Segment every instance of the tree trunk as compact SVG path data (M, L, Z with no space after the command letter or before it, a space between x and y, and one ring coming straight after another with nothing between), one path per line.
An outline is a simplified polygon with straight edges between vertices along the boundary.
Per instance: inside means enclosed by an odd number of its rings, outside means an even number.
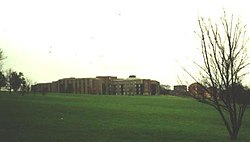
M11 93L11 88L12 90L11 86L8 90L9 90L9 93Z
M233 140L237 140L238 133L237 135L237 133L233 133L230 135L230 139Z

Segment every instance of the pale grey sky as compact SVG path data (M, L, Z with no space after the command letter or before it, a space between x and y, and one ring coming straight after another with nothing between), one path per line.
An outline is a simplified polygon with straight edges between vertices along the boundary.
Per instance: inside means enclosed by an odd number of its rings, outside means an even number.
M240 0L176 0L172 1L164 0L38 0L0 0L0 47L8 58L4 62L4 69L12 68L14 70L23 72L27 76L34 81L39 82L48 82L67 77L93 77L101 75L109 75L127 78L130 74L134 74L141 78L146 78L158 80L163 84L173 85L178 84L178 76L185 84L185 80L191 81L180 67L183 66L192 72L196 72L192 61L199 60L199 40L194 31L198 29L197 20L198 16L219 17L224 9L241 17L243 22L247 24L250 23L249 9L249 5L248 1Z

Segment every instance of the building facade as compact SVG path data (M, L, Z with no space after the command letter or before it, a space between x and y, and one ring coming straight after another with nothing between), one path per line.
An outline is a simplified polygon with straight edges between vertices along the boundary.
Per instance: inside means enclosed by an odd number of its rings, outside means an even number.
M53 81L52 83L40 83L32 86L32 88L31 88L33 92L52 92L65 93L86 94L98 94L100 95L104 94L111 95L159 95L160 91L160 84L158 81L147 79L140 79L133 75L132 74L129 78L125 79L118 79L117 77L113 76L98 76L95 78L67 78L61 79L57 81Z
M187 86L185 85L176 85L175 87L174 85L174 90L173 90L175 95L187 95L188 94L187 90Z
M197 82L193 83L188 87L188 88L190 95L192 95L196 97L203 98L211 98L212 95L213 97L213 93L217 93L217 88L210 87L208 88Z

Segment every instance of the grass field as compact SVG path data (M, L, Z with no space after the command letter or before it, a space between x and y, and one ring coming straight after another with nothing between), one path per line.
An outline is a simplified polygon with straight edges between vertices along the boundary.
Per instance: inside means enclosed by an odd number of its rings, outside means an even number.
M5 142L150 142L183 141L229 141L227 132L216 111L206 105L197 102L190 98L167 96L102 96L82 95L60 94L48 94L44 96L37 94L31 94L24 96L4 94L0 94L0 141ZM239 141L250 141L250 111L247 110L239 136Z

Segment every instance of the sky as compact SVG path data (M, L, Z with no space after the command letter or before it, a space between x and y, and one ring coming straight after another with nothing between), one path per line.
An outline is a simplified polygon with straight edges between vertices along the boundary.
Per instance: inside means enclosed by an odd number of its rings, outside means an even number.
M186 68L191 74L197 74L197 70L192 61L200 61L199 40L198 36L193 32L198 30L198 16L215 18L221 16L224 8L228 12L240 17L243 22L247 24L250 23L249 4L248 0L176 0L172 1L166 0L0 0L0 47L7 57L4 61L3 69L7 69L11 68L16 71L23 72L26 77L37 83L55 81L62 78L75 77L116 76L120 78L126 78L130 75L135 75L139 78L143 78L157 80L162 84L175 85L192 83L193 80L186 74L182 67Z

